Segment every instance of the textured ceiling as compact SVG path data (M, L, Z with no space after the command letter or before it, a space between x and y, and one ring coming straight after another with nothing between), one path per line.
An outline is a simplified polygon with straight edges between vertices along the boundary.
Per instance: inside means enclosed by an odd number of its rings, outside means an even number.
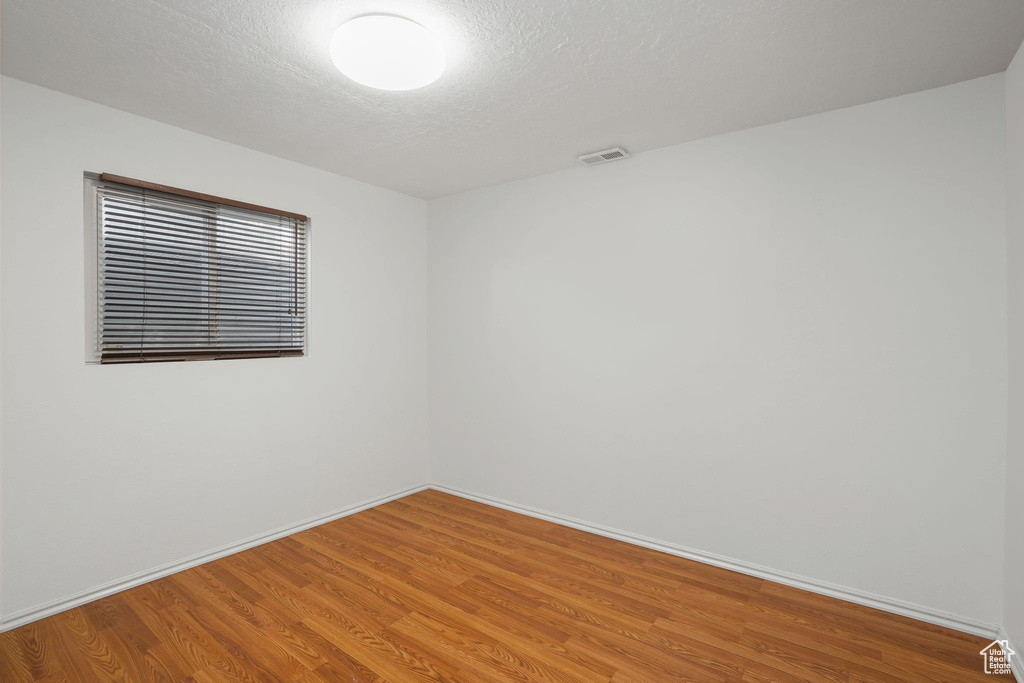
M1024 0L336 0L2 0L2 66L7 75L238 144L422 197L431 198L573 166L578 154L621 144L634 152L903 94L1003 71L1024 37ZM438 82L419 91L378 92L347 80L332 66L328 53L329 36L341 21L370 11L405 15L433 29L449 48L449 68Z

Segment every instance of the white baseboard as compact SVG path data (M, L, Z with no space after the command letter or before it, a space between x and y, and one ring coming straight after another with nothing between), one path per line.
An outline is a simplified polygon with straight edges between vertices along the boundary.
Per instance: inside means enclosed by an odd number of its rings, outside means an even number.
M755 564L677 545L599 525L449 486L432 483L429 488L471 500L632 544L816 593L863 605L989 639L995 639L1000 630L998 626L907 602L772 569ZM1024 682L1018 673L1018 681Z
M1024 683L1024 653L1016 646L1020 643L1014 643L1004 629L1000 627L997 640L1007 640L1010 650L1016 653L1010 657L1010 664L1013 675L1018 683Z
M166 576L201 565L214 560L362 511L423 490L429 487L425 484L407 488L280 528L147 570L53 601L4 616L0 623L0 632L9 630Z
M0 631L6 631L128 589L364 510L430 488L464 498L658 551L878 609L990 639L1006 637L998 626L977 621L949 613L858 590L775 570L751 563L677 545L564 516L438 483L410 487L255 536L104 584L69 596L11 614L0 619ZM1024 683L1021 664L1024 654L1018 650L1018 656L1011 659L1019 683Z

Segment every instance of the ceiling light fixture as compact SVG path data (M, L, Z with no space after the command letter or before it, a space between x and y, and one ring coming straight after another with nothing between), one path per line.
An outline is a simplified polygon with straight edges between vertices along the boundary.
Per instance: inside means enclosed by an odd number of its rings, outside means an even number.
M364 85L382 90L401 91L423 87L437 80L445 70L446 62L444 51L439 39L423 26L408 19L391 15L366 15L349 20L336 29L330 43L331 58L338 69L349 78Z

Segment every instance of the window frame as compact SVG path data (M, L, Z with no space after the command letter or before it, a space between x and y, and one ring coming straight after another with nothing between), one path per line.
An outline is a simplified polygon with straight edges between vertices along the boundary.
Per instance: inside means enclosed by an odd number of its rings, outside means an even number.
M99 187L119 181L101 178L104 174L86 171L83 176L85 283L85 363L91 365L120 365L135 366L155 363L218 360L258 360L276 358L307 358L311 352L310 342L312 325L311 307L312 257L312 220L307 216L303 217L304 241L305 295L303 325L303 344L300 353L253 352L224 353L212 348L209 354L196 354L166 358L146 357L118 360L103 359L101 333L102 328L103 304L100 262L103 247L99 197ZM180 196L189 201L209 204L217 210L221 208L262 208L244 203L197 193L188 193ZM146 183L155 191L162 191L158 185Z

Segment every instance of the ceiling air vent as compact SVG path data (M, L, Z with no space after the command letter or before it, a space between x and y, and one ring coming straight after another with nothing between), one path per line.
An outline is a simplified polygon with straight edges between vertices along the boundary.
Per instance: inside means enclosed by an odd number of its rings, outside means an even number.
M626 158L630 156L622 147L617 147L611 149L585 154L578 157L580 161L587 165L594 165Z

